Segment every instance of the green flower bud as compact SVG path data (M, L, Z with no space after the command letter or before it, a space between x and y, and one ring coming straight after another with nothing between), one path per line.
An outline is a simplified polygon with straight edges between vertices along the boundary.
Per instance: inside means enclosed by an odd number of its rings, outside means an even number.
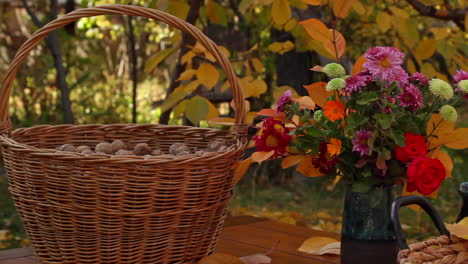
M449 122L454 122L456 121L458 116L455 108L449 105L445 105L441 107L440 112L440 113L444 120L448 121Z
M333 91L345 88L346 84L346 81L340 78L334 78L327 83L326 87L326 91Z
M458 84L460 88L463 92L468 93L468 80L463 80L458 83Z
M323 119L324 115L322 110L318 110L314 112L314 116L313 117L316 122L321 122Z
M345 70L340 64L334 63L330 63L326 65L325 66L322 71L328 76L328 77L333 78L339 77L345 74Z
M432 79L429 83L429 90L435 95L444 99L448 100L452 98L454 93L452 87L446 82L442 80L438 79Z

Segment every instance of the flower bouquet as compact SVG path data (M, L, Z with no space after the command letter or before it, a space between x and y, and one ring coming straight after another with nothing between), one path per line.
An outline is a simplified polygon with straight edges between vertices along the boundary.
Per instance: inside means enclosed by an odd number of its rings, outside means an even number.
M317 66L313 68L326 74L330 79L328 83L320 82L305 86L310 96L292 98L292 91L287 91L278 99L275 109L264 109L258 113L268 117L259 124L258 132L253 138L257 151L240 165L244 169L252 162L261 162L265 160L282 158L282 168L297 165L297 171L308 177L327 176L334 185L340 181L346 182L348 187L343 218L342 239L393 241L394 237L390 221L390 208L392 200L397 196L393 186L404 185L403 195L416 193L427 196L435 196L443 181L452 174L453 163L449 155L442 150L443 146L455 149L468 148L468 128L454 128L458 113L454 107L468 99L468 72L458 71L453 77L455 89L447 82L436 78L430 79L421 73L408 74L402 67L405 55L395 47L375 47L368 50L354 67L351 75L346 75L345 69L340 64L332 63L322 68Z

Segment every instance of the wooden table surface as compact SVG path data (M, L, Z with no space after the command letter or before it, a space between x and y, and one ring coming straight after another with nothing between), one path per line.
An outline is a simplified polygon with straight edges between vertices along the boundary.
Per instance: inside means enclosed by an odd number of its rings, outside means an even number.
M326 236L340 239L338 234L324 232L307 228L280 223L275 221L247 216L236 216L226 220L220 239L216 247L216 252L227 253L239 257L250 255L257 253L264 253L268 251L279 241L280 241L275 250L269 255L272 259L272 264L302 264L339 263L339 256L316 256L302 253L297 250L304 240L313 236ZM20 249L4 250L0 250L0 264L37 264L41 262L34 255L33 248L18 248Z

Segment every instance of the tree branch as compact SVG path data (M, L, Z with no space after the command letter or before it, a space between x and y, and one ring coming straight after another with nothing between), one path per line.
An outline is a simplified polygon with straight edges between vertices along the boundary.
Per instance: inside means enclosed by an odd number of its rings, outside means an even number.
M28 14L31 18L32 22L38 27L43 27L43 25L42 23L34 12L29 6L27 2L27 0L22 0L23 4L24 7Z
M128 26L129 47L130 51L130 56L131 64L130 73L132 80L132 104L133 102L132 111L132 123L136 123L137 121L137 92L138 78L137 59L137 55L134 29L132 21L133 20L131 16L128 16L127 20Z
M422 3L418 0L405 0L422 15L448 21L452 21L457 24L458 27L465 31L464 18L468 13L468 9L456 9L438 10L432 6L427 6ZM446 7L449 8L449 6Z

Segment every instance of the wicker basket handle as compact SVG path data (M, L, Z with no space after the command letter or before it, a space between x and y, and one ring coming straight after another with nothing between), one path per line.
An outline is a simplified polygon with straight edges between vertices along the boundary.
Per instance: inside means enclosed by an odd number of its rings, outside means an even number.
M408 245L400 223L399 212L400 207L410 205L419 205L429 215L436 226L440 234L450 237L450 234L446 228L440 216L436 210L429 201L425 198L421 196L413 195L398 198L393 202L391 210L391 218L397 239L400 249L409 249Z
M13 59L7 72L0 91L0 133L11 131L11 124L9 120L8 106L11 89L19 67L34 47L51 32L81 18L102 15L119 15L123 14L127 15L140 16L161 21L180 30L190 34L206 48L214 57L224 70L233 90L233 99L236 106L237 106L235 115L236 131L241 132L244 137L245 123L245 109L243 92L238 79L228 59L220 50L213 41L204 34L196 27L177 17L158 10L143 7L127 5L112 4L95 7L79 9L69 13L49 23L35 32L19 49Z

